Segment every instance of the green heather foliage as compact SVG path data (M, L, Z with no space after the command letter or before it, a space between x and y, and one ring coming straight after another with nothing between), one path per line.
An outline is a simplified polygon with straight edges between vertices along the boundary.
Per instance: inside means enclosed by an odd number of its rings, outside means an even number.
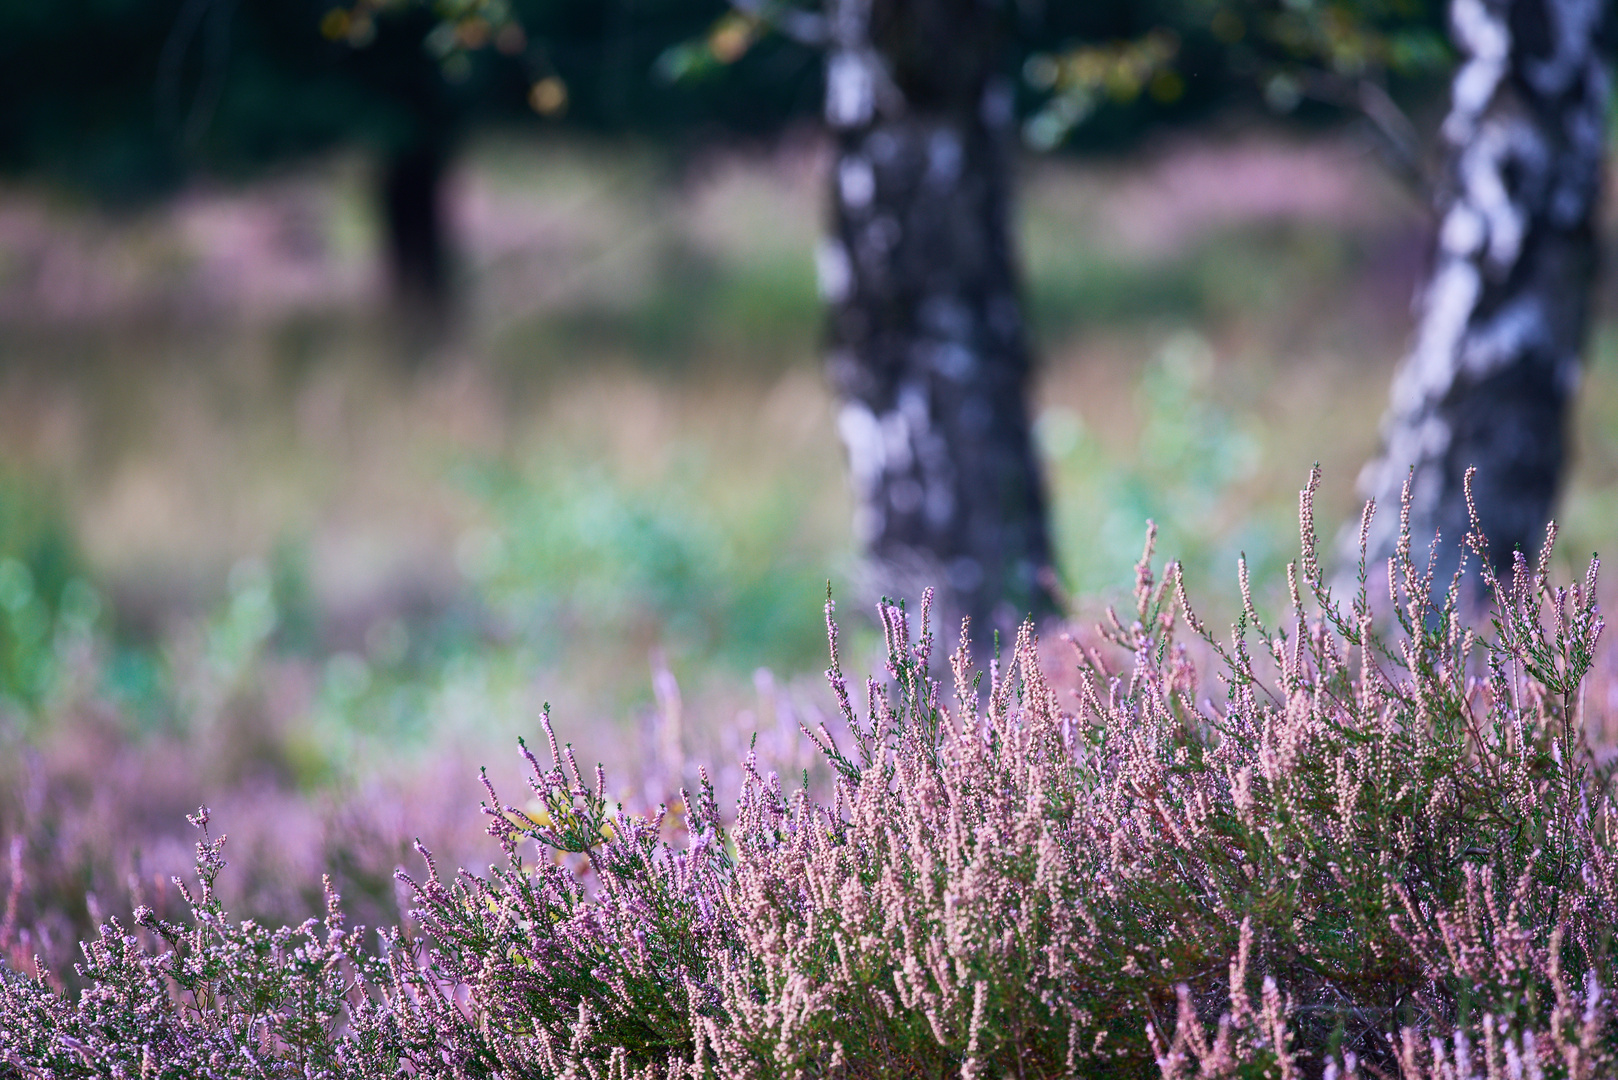
M230 922L213 893L222 842L203 837L190 921L172 926L140 909L131 928L112 921L84 949L84 993L70 1001L13 955L0 984L0 1075L73 1076L816 1077L1602 1077L1618 1072L1612 932L1618 925L1613 768L1589 744L1607 697L1585 692L1603 622L1595 606L1596 569L1566 588L1547 581L1551 547L1504 582L1487 577L1493 628L1468 629L1466 580L1435 590L1404 545L1388 573L1388 633L1378 634L1363 565L1356 597L1332 597L1315 552L1312 479L1302 498L1303 550L1283 631L1261 624L1242 572L1243 616L1226 641L1203 631L1173 563L1154 574L1150 543L1137 571L1136 610L1076 649L1077 694L1066 708L1026 627L1007 658L975 673L963 648L951 659L952 687L936 681L926 615L883 604L889 670L856 694L842 675L827 605L840 724L809 731L835 776L829 795L784 782L750 756L734 819L722 818L711 784L649 817L608 806L601 770L589 778L549 732L549 765L530 755L532 802L483 807L506 861L486 874L441 874L428 852L411 919L367 953L330 896L327 921L279 931Z

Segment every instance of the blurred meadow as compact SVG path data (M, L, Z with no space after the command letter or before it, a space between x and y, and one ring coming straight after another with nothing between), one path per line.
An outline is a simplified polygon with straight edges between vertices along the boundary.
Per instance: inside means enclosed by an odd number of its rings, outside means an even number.
M715 763L723 793L754 729L782 765L808 765L793 719L823 708L824 588L844 593L855 564L842 452L817 349L822 319L814 272L827 151L806 133L764 151L712 149L685 160L618 141L485 139L459 160L450 185L459 305L452 327L431 339L387 307L366 161L341 155L243 188L195 186L163 206L119 215L28 185L0 188L0 828L30 880L22 918L48 960L69 958L74 936L133 892L162 908L168 878L192 862L184 812L205 801L230 837L232 910L295 919L318 905L320 870L331 867L363 922L399 919L391 873L419 834L451 865L487 862L475 768L512 785L517 735L535 736L544 701L582 758L646 780L648 802L685 756ZM1424 208L1350 135L1243 126L1150 142L1124 155L1026 160L1019 221L1040 364L1035 427L1050 487L1062 578L1076 620L1127 593L1148 517L1160 524L1159 553L1184 560L1212 618L1235 610L1234 562L1244 551L1272 602L1297 544L1297 492L1312 461L1324 464L1326 530L1357 514L1354 474L1371 454L1430 239ZM1603 547L1618 509L1618 305L1605 285L1577 419L1574 476L1559 515L1567 564ZM854 673L875 664L873 634L848 617Z

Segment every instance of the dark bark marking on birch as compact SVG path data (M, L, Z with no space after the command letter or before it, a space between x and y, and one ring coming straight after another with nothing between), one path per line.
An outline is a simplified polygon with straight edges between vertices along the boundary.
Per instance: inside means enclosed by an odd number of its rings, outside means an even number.
M826 115L837 140L831 187L832 222L818 259L821 289L829 307L829 370L840 401L838 427L848 452L856 499L856 534L866 549L871 590L916 599L926 586L935 586L944 625L970 615L980 644L994 628L1007 635L1023 615L1053 611L1044 488L1030 438L1027 400L1030 360L1011 233L1012 86L1000 76L1002 15L996 4L963 0L833 0L828 9L834 44L828 58Z

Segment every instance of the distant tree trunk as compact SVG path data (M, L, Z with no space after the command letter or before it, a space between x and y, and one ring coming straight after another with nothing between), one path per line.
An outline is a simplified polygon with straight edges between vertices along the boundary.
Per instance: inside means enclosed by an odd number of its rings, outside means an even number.
M382 182L382 199L387 235L389 263L394 298L401 310L433 322L446 313L449 296L448 250L443 208L443 183L449 155L441 140L421 139L394 153L387 159Z
M1412 467L1411 543L1419 566L1436 531L1441 537L1437 588L1447 587L1469 525L1462 484L1467 467L1476 465L1475 498L1495 569L1507 570L1517 547L1534 557L1565 469L1569 403L1579 380L1596 257L1595 226L1603 159L1607 78L1601 46L1605 5L1597 0L1452 0L1451 31L1463 60L1452 87L1452 107L1442 131L1449 160L1446 188L1437 196L1440 225L1431 275L1418 297L1419 324L1413 345L1394 381L1382 456L1366 465L1360 487L1380 508L1370 541L1370 557L1384 561L1397 545L1400 491Z
M1005 75L1001 5L980 0L829 0L833 47L828 58L826 115L836 137L831 229L818 258L822 292L829 305L829 373L841 400L838 427L847 448L857 502L856 525L875 590L915 600L928 584L937 588L942 618L971 617L980 646L1027 614L1054 610L1044 488L1030 438L1027 396L1031 365L1010 226L1013 86Z

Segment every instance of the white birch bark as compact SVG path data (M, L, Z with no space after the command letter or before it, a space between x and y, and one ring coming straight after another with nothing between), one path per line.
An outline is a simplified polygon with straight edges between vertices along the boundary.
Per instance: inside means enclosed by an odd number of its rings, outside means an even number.
M1447 187L1438 195L1439 228L1431 273L1417 299L1419 321L1413 343L1394 380L1381 453L1360 475L1361 491L1380 506L1368 544L1372 560L1386 560L1398 542L1400 493L1408 475L1412 479L1411 536L1418 563L1436 533L1441 537L1435 587L1447 587L1469 524L1462 483L1468 466L1476 466L1475 497L1493 565L1504 571L1518 546L1533 558L1565 472L1569 406L1579 380L1596 256L1595 229L1602 169L1608 78L1601 46L1605 6L1600 0L1452 0L1449 19L1463 61L1453 80L1451 109L1442 130L1448 161Z
M831 178L831 226L817 258L821 289L829 309L829 369L841 400L838 426L847 448L856 500L856 532L867 553L869 591L916 598L925 586L936 586L945 621L971 616L981 643L991 627L1007 635L1023 616L1052 609L1044 490L1029 436L1027 397L1030 363L1009 220L1014 129L1012 87L1001 71L1001 5L973 0L829 0L826 115L838 147Z

